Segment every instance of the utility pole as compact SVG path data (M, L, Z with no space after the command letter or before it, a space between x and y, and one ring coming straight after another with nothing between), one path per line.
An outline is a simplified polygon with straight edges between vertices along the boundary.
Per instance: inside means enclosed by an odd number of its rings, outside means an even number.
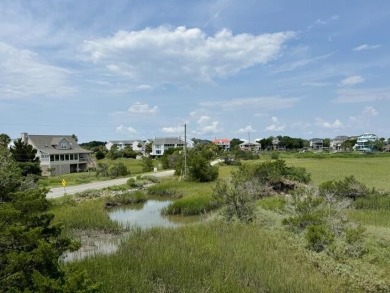
M186 124L184 124L184 178L186 178L187 174L187 146L186 129Z

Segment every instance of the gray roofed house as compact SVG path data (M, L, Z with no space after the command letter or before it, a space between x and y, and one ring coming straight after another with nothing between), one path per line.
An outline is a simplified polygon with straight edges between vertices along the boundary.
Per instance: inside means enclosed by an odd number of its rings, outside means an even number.
M177 148L184 147L185 141L183 138L179 137L166 137L164 138L155 138L152 143L152 151L150 155L155 156L159 156L163 155L165 150L172 148ZM187 140L186 144L187 148L193 148L194 144L191 140Z
M148 140L111 140L113 141L108 141L105 146L107 148L106 149L110 150L113 146L115 146L119 149L117 150L123 150L127 147L131 147L133 151L144 152L145 148L145 146L148 142Z
M83 171L85 171L91 166L95 164L90 157L91 151L81 148L71 135L31 135L26 133L22 133L22 141L32 146L37 150L37 155L40 159L42 172L42 175L58 175Z

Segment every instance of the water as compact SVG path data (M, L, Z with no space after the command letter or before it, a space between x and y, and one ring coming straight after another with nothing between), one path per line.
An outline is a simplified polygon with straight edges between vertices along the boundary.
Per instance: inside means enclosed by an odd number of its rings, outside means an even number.
M125 228L134 228L149 229L155 227L178 227L182 225L199 221L200 217L198 216L189 217L177 216L167 216L161 215L161 210L173 202L170 200L149 200L144 203L131 205L110 210L108 214L111 220L119 223ZM61 259L65 262L77 260L101 254L110 254L115 252L119 247L122 241L128 237L127 233L123 235L116 235L100 233L95 233L91 232L90 234L81 235L79 240L82 246L78 251L66 253Z
M167 200L162 201L154 200L149 200L144 203L113 209L109 214L110 219L119 223L126 228L134 227L138 227L144 229L156 227L175 227L181 225L180 222L176 221L171 217L161 215L161 210L169 205L173 201Z

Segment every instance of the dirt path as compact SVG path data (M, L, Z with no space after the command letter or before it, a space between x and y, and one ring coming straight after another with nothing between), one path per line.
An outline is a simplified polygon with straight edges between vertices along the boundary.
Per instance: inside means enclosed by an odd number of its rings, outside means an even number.
M74 194L88 190L95 189L102 189L107 187L125 184L129 178L136 178L133 176L131 177L121 178L117 179L102 181L84 184L73 186L69 186L64 189L63 187L53 188L50 190L46 197L49 198L55 198L59 197L64 196L66 191L66 195ZM152 175L158 177L164 177L173 176L175 170L169 170L165 171L160 171L162 172L143 174L146 175Z

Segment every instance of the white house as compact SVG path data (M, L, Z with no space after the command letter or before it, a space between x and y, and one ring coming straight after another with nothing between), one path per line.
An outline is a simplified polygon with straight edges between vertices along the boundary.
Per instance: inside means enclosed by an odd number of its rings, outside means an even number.
M185 140L183 138L179 137L175 137L171 138L167 137L168 138L155 138L153 142L152 143L152 151L150 155L155 156L159 156L163 155L165 150L172 148L183 148L185 144ZM191 140L187 140L186 145L187 148L193 148L194 144Z
M239 145L240 150L247 151L259 152L261 149L261 144L256 142L244 142Z
M356 143L353 148L358 151L364 151L368 150L372 151L372 145L376 140L377 142L378 138L375 134L365 133L358 137L358 138Z
M330 149L338 151L342 149L341 145L342 145L343 142L349 139L349 137L347 136L336 136L335 138L330 141Z
M90 157L91 151L81 148L72 136L68 135L31 135L26 133L22 133L22 141L30 145L37 150L37 158L39 156L42 175L58 175L83 171L86 171L90 167L94 165L94 163Z
M145 146L147 142L148 141L142 140L121 140L123 141L118 140L114 140L112 141L108 141L105 146L107 150L111 150L112 147L115 146L119 149L117 150L123 150L127 147L131 147L132 150L138 152L144 152L145 150Z
M230 149L230 139L224 138L220 139L215 139L211 142L214 144L215 144L221 149L225 151L229 151Z

